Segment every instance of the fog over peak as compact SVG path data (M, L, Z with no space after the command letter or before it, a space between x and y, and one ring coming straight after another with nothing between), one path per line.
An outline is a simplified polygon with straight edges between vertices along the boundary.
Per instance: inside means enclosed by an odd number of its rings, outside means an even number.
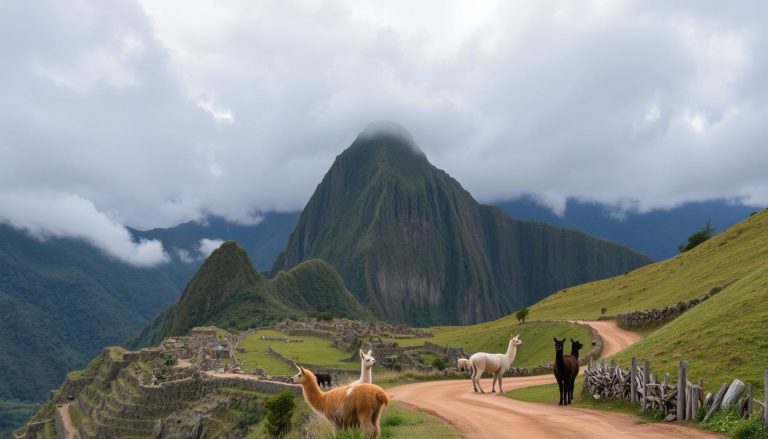
M419 154L424 154L419 148L410 132L399 123L392 121L385 120L383 121L374 121L368 124L361 132L357 138L368 139L379 137L390 137L399 140L406 144L415 152Z
M166 227L215 215L240 223L257 223L264 212L300 210L332 162L372 120L393 120L407 128L432 163L448 172L480 201L489 202L528 195L562 213L568 198L606 203L619 215L675 206L688 200L727 199L758 206L768 205L768 184L765 122L768 118L768 3L759 1L607 2L580 1L376 2L288 2L145 0L84 0L72 3L49 0L8 0L0 5L0 199L29 198L31 205L0 203L0 221L42 236L69 236L85 239L124 261L159 263L174 250L133 242L112 226L97 234L85 230L89 221L72 222L34 206L78 201L95 221L139 228Z

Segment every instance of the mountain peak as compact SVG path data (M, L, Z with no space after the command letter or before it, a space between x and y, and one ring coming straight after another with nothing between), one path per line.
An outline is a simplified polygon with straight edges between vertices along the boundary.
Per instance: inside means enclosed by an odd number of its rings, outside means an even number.
M261 280L261 276L255 269L249 257L243 248L233 241L226 241L208 257L186 286L176 307L173 317L163 329L164 335L174 335L183 334L193 326L193 322L204 321L204 316L213 310L229 296L249 286L257 283Z
M411 152L423 157L424 155L415 142L410 132L405 129L402 125L392 121L376 121L368 124L362 132L358 136L353 145L375 145L380 146L384 145L398 147L407 147Z

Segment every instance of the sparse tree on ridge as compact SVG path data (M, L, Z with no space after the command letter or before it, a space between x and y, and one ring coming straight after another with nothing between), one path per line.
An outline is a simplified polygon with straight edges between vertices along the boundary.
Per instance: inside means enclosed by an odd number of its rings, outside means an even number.
M712 225L710 220L706 220L703 228L695 233L689 236L687 244L678 246L679 253L683 253L692 249L706 241L710 239L714 234L715 229Z

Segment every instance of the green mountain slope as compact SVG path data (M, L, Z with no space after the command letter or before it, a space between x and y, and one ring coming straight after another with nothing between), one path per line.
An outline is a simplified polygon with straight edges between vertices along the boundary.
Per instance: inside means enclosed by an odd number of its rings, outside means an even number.
M449 175L431 165L423 154L401 135L363 133L336 160L307 204L285 250L275 261L273 272L290 268L307 259L321 258L336 268L351 291L380 318L422 325L478 322L496 318L535 301L560 288L621 273L649 262L647 258L624 247L577 232L533 222L512 220L496 208L480 205Z
M726 288L718 294L683 314L678 318L653 333L641 342L622 352L617 358L626 365L631 357L650 359L654 373L667 372L674 375L679 360L686 360L689 364L689 376L691 381L703 377L708 385L708 391L715 391L720 384L728 382L735 378L755 384L758 393L762 393L763 372L768 364L768 340L765 333L768 320L768 258L763 257L761 266Z
M706 294L714 287L723 286L746 277L768 262L768 211L763 211L755 214L692 250L667 260L639 268L625 275L569 288L548 297L531 307L531 318L539 319L556 318L576 318L593 319L599 316L603 307L607 309L606 314L611 315L624 312L668 306Z
M122 342L144 326L162 305L176 298L179 289L166 273L158 269L138 269L110 258L86 243L65 239L52 239L42 242L6 225L0 225L0 369L4 376L0 383L0 420L17 419L15 412L45 398L50 390L59 385L67 371L82 366L105 346ZM13 405L1 401L17 401Z
M192 327L212 324L229 330L240 330L275 322L283 318L304 316L311 311L328 311L334 315L352 318L366 318L370 315L347 290L341 278L331 266L321 260L310 260L287 271L278 273L274 279L266 279L255 270L245 250L233 241L227 241L210 255L190 281L178 302L165 308L141 333L131 344L137 346L152 345L169 336L186 334Z

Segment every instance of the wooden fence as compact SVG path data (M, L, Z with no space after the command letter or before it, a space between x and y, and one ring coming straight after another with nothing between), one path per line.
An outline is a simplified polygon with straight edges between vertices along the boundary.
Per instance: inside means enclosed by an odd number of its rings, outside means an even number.
M613 359L610 364L604 362L591 362L585 370L584 391L596 399L629 401L643 409L662 413L667 421L692 421L707 420L719 409L734 408L739 416L745 419L754 416L759 416L768 424L768 369L764 374L765 398L763 402L754 398L754 388L752 384L746 385L736 378L729 384L723 384L716 394L705 393L703 380L699 379L696 383L689 382L687 374L688 364L684 361L679 362L676 383L672 385L668 372L660 382L658 377L650 372L650 363L644 360L640 366L636 359L632 357L629 369L622 369Z

